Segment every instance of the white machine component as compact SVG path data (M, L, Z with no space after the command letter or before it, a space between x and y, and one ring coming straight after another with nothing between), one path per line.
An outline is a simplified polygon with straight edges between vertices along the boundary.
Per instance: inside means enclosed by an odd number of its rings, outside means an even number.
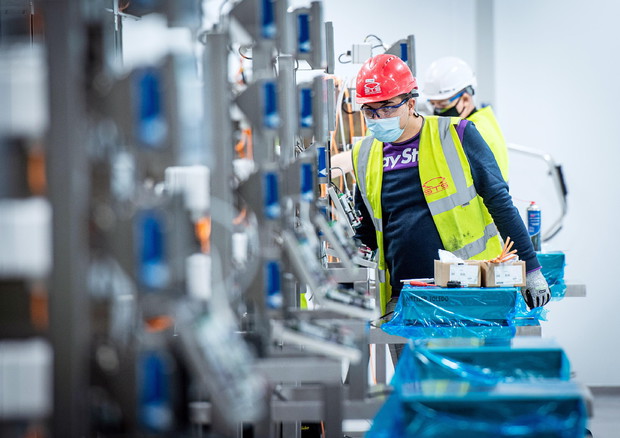
M357 215L350 199L344 193L338 193L337 189L331 184L328 189L328 193L331 200L334 205L337 212L338 218L340 218L345 227L347 233L350 238L355 234L355 228L360 225L360 220Z
M358 363L361 359L361 353L359 349L355 348L345 334L339 330L336 326L323 324L315 321L296 320L284 322L271 320L272 338L280 341L284 344L302 345L306 350L331 357L348 360L354 364Z
M354 64L362 64L372 56L372 44L353 44L351 52L351 62Z
M186 260L186 276L187 292L190 297L200 300L208 301L211 297L211 270L212 264L210 255L201 253L197 253L189 256Z
M4 104L0 106L0 132L9 133L14 136L37 137L43 135L48 125L47 78L47 67L44 47L38 44L16 44L3 48L0 57L0 94Z
M191 212L193 220L198 220L206 214L210 206L210 171L206 166L198 165L192 166L175 166L166 168L165 173L165 188L170 193L183 193L186 207Z
M0 419L41 418L47 417L52 412L52 347L42 339L32 339L25 341L0 341L0 382L2 383L0 393Z
M43 278L50 272L52 261L52 250L51 231L52 211L49 202L43 198L30 198L26 199L6 199L0 200L0 244L0 278L12 277Z

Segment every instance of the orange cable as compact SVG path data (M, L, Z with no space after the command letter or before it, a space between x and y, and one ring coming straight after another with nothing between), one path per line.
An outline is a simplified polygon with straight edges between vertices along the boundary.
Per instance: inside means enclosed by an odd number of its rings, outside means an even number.
M37 147L28 153L27 160L27 183L32 194L40 196L45 194L46 190L46 180L45 157L44 152Z
M361 111L359 111L360 118L361 136L365 136L366 132L366 124L365 119Z
M211 223L211 217L206 217L201 219L196 223L195 228L195 233L200 243L201 248L201 252L206 253L210 253L210 245Z
M327 195L327 191L326 184L320 184L320 196L321 198L325 198Z
M173 317L166 315L160 315L148 319L145 321L146 325L146 331L150 333L158 332L163 331L171 327L174 323Z
M253 159L253 149L252 132L251 128L248 128L244 130L246 137L247 142L246 144L247 158L252 159Z

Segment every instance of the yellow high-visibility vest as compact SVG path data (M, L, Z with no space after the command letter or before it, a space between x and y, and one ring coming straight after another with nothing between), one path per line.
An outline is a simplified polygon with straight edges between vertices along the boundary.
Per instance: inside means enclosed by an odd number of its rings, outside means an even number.
M483 138L489 146L494 155L505 181L508 181L509 173L509 161L507 145L497 120L491 107L487 106L478 110L466 118L473 122Z
M491 259L499 255L501 251L500 237L491 216L474 186L470 167L455 126L462 119L433 116L426 116L421 132L418 155L419 159L418 163L420 179L425 198L445 249L464 259L473 259L478 260ZM383 172L383 143L371 137L366 137L355 144L352 154L357 185L375 227L378 249L378 264L381 293L380 298L382 313L391 295L391 291L384 253L383 230L381 199Z

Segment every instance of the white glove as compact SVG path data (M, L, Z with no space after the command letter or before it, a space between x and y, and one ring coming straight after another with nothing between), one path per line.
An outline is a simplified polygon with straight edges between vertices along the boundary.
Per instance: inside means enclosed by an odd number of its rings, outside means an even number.
M526 286L521 288L521 292L528 307L531 309L538 307L542 307L550 301L551 295L547 282L540 269L526 274Z

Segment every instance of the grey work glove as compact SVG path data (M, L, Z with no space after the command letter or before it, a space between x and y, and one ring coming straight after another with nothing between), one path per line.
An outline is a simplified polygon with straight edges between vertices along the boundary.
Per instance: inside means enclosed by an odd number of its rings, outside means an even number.
M521 288L521 292L528 307L531 309L538 307L542 307L550 301L551 295L547 282L540 269L533 271L526 274L526 285Z

